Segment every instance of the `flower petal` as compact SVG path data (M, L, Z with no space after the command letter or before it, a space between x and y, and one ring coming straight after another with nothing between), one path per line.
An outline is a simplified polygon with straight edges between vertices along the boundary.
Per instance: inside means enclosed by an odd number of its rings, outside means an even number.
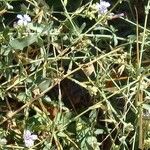
M35 134L31 135L32 140L36 140L38 138L37 135L33 135Z
M28 22L24 20L23 23L24 27L25 26L29 23Z
M34 146L34 141L30 139L29 140L25 140L25 146L29 148L33 146Z
M105 1L101 1L100 4L102 6L106 7L106 8L110 7L110 3Z
M24 23L24 21L22 20L18 20L17 24L20 26L22 26Z
M19 14L18 13L17 18L22 20L23 18L23 16Z
M26 20L28 22L32 21L31 20L30 16L26 14L24 16L24 20Z
M25 136L30 136L31 134L32 133L28 130L25 130L24 133Z

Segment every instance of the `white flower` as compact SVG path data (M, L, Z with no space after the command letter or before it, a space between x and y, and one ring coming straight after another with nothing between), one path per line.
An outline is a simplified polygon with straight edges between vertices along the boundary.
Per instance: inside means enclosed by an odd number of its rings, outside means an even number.
M108 12L108 7L110 7L110 3L105 1L101 0L99 4L98 2L96 5L98 10L100 14L104 14Z
M34 141L38 138L37 135L31 134L32 133L28 130L25 130L23 135L24 143L25 141L25 146L29 148L33 146L34 146Z
M25 14L26 15L19 15L21 14L17 15L17 18L20 20L17 21L17 25L22 26L24 25L25 27L30 21L31 23L31 19L29 15Z

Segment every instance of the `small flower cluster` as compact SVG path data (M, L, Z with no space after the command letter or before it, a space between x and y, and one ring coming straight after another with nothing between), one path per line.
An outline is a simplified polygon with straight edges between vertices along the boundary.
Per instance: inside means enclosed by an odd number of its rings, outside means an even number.
M96 7L98 11L99 15L100 16L105 14L108 13L108 9L111 5L110 4L110 3L103 0L100 0L100 3L96 3ZM122 17L125 15L123 13L119 14L109 13L111 14L108 14L108 18L111 19L120 18L118 17Z
M14 27L19 26L27 26L30 21L31 23L31 19L30 16L26 14L22 15L18 14L17 17L18 21L14 23Z
M108 11L109 6L110 8L110 3L105 1L101 0L100 3L96 3L96 6L99 11L99 12L101 15L107 13Z
M28 130L25 130L23 136L24 142L26 147L30 148L30 147L34 146L34 141L37 140L38 136L37 138L37 135L31 134L32 133Z
M29 15L25 14L26 15L17 15L18 20L19 19L17 23L18 25L22 25L26 26L30 21L31 23L31 19Z

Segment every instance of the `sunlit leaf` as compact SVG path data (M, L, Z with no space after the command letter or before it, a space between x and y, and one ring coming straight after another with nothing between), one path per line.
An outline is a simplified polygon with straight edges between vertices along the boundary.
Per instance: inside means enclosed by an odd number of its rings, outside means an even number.
M32 35L30 35L23 38L15 39L10 41L10 43L9 43L11 47L17 50L22 50L26 47L32 44L33 44L33 43L38 41L38 38L36 34Z

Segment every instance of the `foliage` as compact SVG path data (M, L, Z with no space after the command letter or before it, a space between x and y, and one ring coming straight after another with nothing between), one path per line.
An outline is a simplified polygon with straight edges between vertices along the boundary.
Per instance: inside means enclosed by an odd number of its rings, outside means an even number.
M149 84L150 80L149 76L150 70L149 68L150 32L149 16L150 0L139 2L135 0L131 2L122 0L115 1L79 0L52 0L48 1L40 0L6 0L0 1L1 8L0 13L0 84L0 149L41 149L45 150L62 149L101 150L118 149L150 149L150 133L149 122L150 108L149 103L150 97Z

